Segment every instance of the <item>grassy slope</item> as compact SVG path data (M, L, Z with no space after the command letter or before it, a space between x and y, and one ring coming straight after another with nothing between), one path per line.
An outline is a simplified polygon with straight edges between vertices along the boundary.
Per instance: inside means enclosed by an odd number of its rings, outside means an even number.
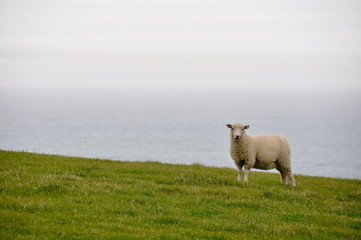
M281 186L278 174L251 172L248 185L236 181L237 175L234 169L211 168L197 165L189 166L164 164L151 162L121 162L4 151L0 151L0 239L22 238L27 239L122 239L135 238L140 239L161 238L238 239L242 237L249 239L282 239L297 238L330 239L342 238L347 239L361 239L361 181L299 176L295 176L297 187Z

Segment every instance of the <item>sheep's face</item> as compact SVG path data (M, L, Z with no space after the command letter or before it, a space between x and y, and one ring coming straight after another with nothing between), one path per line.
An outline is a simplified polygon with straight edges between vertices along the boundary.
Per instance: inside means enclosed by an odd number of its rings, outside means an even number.
M245 125L245 127L243 124L239 123L235 123L233 124L226 124L227 127L231 129L231 133L233 137L234 140L237 141L241 138L244 132L244 130L249 128L249 125Z

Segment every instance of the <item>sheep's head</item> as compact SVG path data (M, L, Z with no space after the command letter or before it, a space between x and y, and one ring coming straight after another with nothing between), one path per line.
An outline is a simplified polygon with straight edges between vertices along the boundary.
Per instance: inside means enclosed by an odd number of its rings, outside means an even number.
M242 125L244 124L237 122L239 123L230 124L226 124L227 127L231 129L231 133L235 141L239 140L242 136L244 132L244 130L249 128L251 126L247 125Z

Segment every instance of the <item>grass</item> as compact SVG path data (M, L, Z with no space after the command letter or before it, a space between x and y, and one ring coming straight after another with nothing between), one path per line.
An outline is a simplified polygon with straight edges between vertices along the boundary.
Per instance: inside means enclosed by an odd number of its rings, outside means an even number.
M20 152L0 151L0 239L241 239L361 239L361 181L303 176L295 176L298 187L282 186L277 173L250 172L249 184L237 183L237 171L232 169L213 168L196 165L175 165L152 162L126 162L68 157Z

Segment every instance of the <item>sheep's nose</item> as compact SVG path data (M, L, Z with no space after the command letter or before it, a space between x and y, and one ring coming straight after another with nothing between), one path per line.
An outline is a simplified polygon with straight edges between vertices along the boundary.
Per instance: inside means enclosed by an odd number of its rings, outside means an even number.
M241 137L237 135L236 135L235 138L235 140L237 140Z

